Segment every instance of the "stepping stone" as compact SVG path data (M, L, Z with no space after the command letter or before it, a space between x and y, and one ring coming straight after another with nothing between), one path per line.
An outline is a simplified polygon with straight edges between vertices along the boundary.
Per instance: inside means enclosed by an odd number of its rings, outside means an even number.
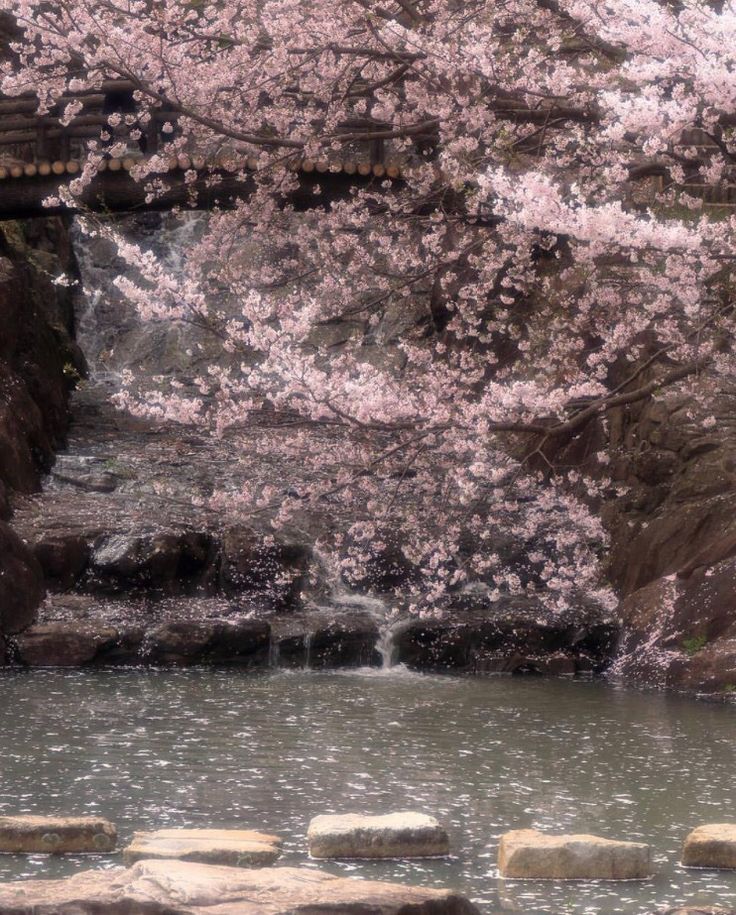
M480 915L479 909L464 897L448 889L411 886L327 874L313 868L286 867L251 869L213 866L172 860L166 861L147 860L139 862L129 869L88 870L64 879L20 881L0 884L0 912L7 915L124 915L135 912L165 912L169 915L209 915L214 912L242 915L314 915L319 912L347 915L365 915L369 912L384 915Z
M736 824L707 824L694 829L687 837L685 841L682 859L682 864L686 866L707 868L736 869Z
M652 876L651 853L650 846L643 843L610 840L590 835L548 835L532 829L510 831L501 837L498 857L499 871L502 877L522 879L565 879L592 880L643 879Z
M248 830L208 829L164 829L151 832L140 832L135 834L131 843L122 853L125 864L131 864L144 859L178 859L183 861L243 867L259 867L274 864L281 852L281 839L275 836Z
M736 910L719 907L686 906L684 907L669 908L660 912L660 915L736 915Z
M107 853L113 851L116 845L117 835L115 826L105 819L96 817L50 817L30 815L0 816L0 853L21 854L52 854Z
M417 812L400 812L381 816L366 816L353 814L316 816L311 822L308 831L309 853L314 858L404 858L444 856L449 854L449 840L445 830L435 818Z

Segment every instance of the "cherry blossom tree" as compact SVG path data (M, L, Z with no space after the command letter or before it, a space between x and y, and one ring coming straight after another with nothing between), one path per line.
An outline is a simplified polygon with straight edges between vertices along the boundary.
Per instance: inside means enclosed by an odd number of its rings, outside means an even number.
M205 236L190 250L183 276L170 276L152 255L118 239L131 270L117 282L146 320L195 322L220 339L223 355L192 387L166 378L157 390L122 394L124 407L208 428L214 434L263 434L264 447L296 456L306 471L298 487L257 481L219 499L228 510L261 516L278 529L299 513L318 512L334 521L323 535L349 577L360 581L366 562L395 548L412 572L409 586L429 604L476 580L488 584L492 596L528 593L561 610L584 597L610 608L614 601L600 570L606 535L596 510L611 490L602 447L598 468L571 466L559 457L594 428L604 433L610 411L685 387L702 395L732 375L734 216L724 207L707 206L708 189L727 184L736 161L736 14L730 2L626 0L142 0L0 0L22 29L11 60L1 66L3 94L36 93L43 113L63 97L97 89L111 77L131 82L138 112L110 115L109 130L89 142L85 167L69 190L81 195L107 156L123 154L129 140L116 140L113 131L124 119L135 142L157 110L174 112L161 147L132 170L151 198L163 191L171 156L230 156L247 192L210 218ZM401 179L380 173L351 181L330 171L368 151L401 168ZM322 167L306 189L298 167L305 159ZM81 101L64 103L61 120L78 117ZM195 194L199 173L185 175Z

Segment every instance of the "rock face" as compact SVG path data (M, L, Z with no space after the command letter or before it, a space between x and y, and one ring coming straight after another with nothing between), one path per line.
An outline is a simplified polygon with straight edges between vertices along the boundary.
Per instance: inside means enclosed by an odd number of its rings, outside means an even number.
M622 604L625 629L614 671L626 680L697 692L720 693L726 697L736 691L736 558L729 558L708 568L699 568L686 577L675 575L659 578L628 596Z
M491 608L483 605L450 607L442 619L411 620L397 629L395 639L398 661L416 669L445 670L461 670L478 673L533 673L557 675L598 672L607 666L618 635L616 626L600 624L586 625L585 621L571 620L548 621L538 606L526 600L506 600Z
M120 534L104 535L94 547L89 560L88 585L98 590L112 593L151 588L166 593L181 587L183 583L190 583L194 586L201 583L213 561L214 546L211 537L204 532L188 531L172 533L164 531L155 534L145 535Z
M65 226L58 219L26 224L4 223L0 231L0 425L0 634L19 631L31 622L44 590L42 569L26 545L17 538L5 522L10 516L10 495L37 490L41 473L49 468L54 450L63 441L68 421L67 401L70 373L83 370L83 360L73 342L73 311L70 290L54 285L51 278L64 271L74 273L75 266Z
M310 612L282 614L271 619L272 635L275 659L280 667L322 669L345 667L380 666L381 660L376 648L379 632L376 620L370 615L353 610L346 612L325 608Z
M569 835L551 836L532 829L511 831L502 836L498 856L499 872L502 877L521 879L592 880L643 879L652 875L650 847L646 844L611 840L589 835Z
M736 869L736 824L710 824L701 826L693 830L686 838L683 851L682 862L685 866L708 868Z
M311 821L308 832L309 854L315 858L404 858L442 856L449 854L449 840L446 832L434 818L420 813L402 812L382 816L342 815L325 815L316 817Z
M731 393L715 380L704 377L702 383L708 392L706 407L689 397L675 394L613 412L610 416L610 470L614 479L628 488L624 496L609 503L603 511L612 535L610 574L623 599L620 610L623 633L614 672L625 681L696 692L729 694L736 689L736 463L733 456L736 437Z
M27 492L37 490L41 471L48 470L56 447L62 442L68 423L67 401L71 372L83 370L83 360L72 339L74 326L73 303L69 290L53 284L53 277L64 271L75 273L76 267L65 226L58 219L39 223L4 223L0 235L0 389L4 392L0 404L0 480L6 489Z
M305 868L271 868L251 870L169 861L141 861L128 870L85 871L65 880L29 881L0 885L0 911L5 915L208 915L307 915L447 915L479 915L479 910L465 898L448 890L404 886L388 883L344 878Z
M38 605L44 593L43 578L41 568L32 551L17 535L7 523L0 521L0 633L12 634L20 631L32 623L35 618Z
M210 620L182 619L151 625L147 628L143 626L110 624L103 621L85 621L39 623L29 628L13 639L15 662L31 667L67 667L111 665L153 664L164 666L178 666L207 663L231 663L243 666L264 666L269 662L270 628L267 622L256 620Z
M23 854L49 854L108 853L114 849L117 841L117 833L115 827L105 819L90 817L48 817L30 816L0 816L0 853Z
M81 623L49 623L32 626L14 639L16 661L31 667L75 667L93 663L96 658L114 646L118 638L116 629Z
M169 859L237 867L257 867L274 864L281 852L281 840L275 836L250 830L186 829L164 829L149 833L136 833L131 843L123 852L123 860L128 865L147 859Z

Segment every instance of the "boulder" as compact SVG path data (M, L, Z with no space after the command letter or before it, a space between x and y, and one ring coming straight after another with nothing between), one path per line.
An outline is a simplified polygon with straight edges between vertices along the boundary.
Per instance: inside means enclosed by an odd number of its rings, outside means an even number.
M317 816L311 821L308 831L309 853L314 858L404 858L442 856L449 854L449 840L446 831L433 817L414 812L401 812L386 815L368 816L351 814Z
M54 531L45 533L35 542L34 552L43 570L48 585L57 589L68 589L74 586L84 571L89 560L90 548L84 537L72 531Z
M115 848L117 837L116 829L110 822L102 818L92 817L51 817L32 815L20 815L16 816L0 816L0 853L21 854L49 854L109 853Z
M620 607L624 630L614 670L625 681L694 692L730 695L736 687L736 558L730 558L692 571L685 577L672 575L658 579L627 596Z
M686 838L683 851L682 862L685 866L707 868L736 869L736 823L730 824L710 824L701 826L693 830Z
M77 622L52 622L34 625L15 638L15 656L20 663L32 667L76 667L94 663L102 651L115 645L119 637L117 629L97 623Z
M32 551L6 523L0 521L0 633L12 634L20 631L32 624L36 616L36 612L44 593L43 572Z
M326 626L316 628L312 634L309 655L310 667L317 669L326 669L347 667L378 666L381 661L376 649L379 633L376 621L361 615L356 614L353 619L343 617L332 620Z
M214 620L182 620L163 623L147 631L143 646L144 660L155 664L234 663L251 666L264 665L268 662L270 643L270 627L268 623L258 620L243 619L234 621Z
M231 595L248 594L257 595L275 610L289 608L299 603L310 560L310 549L302 544L277 541L271 536L263 536L249 528L240 526L229 528L223 532L221 543L221 581L224 592Z
M146 628L140 625L116 625L98 619L40 623L27 629L13 639L14 657L18 663L32 667L73 667L97 665L142 664L177 665L217 663L231 663L246 666L264 666L269 662L270 628L267 622L249 619L227 620L173 620Z
M650 846L643 843L610 840L590 835L547 835L533 829L523 829L509 832L502 836L498 856L499 872L502 877L521 879L584 879L588 880L643 879L652 875L651 855Z
M450 606L443 618L413 619L396 629L397 661L413 669L428 670L462 670L487 673L542 673L555 675L594 670L599 672L607 666L616 644L617 632L614 626L592 620L550 620L549 615L534 601L523 598L502 600L492 607L479 606L472 608Z
M341 877L308 868L273 868L251 869L221 867L170 860L164 861L149 860L139 862L129 869L86 871L62 880L32 880L0 885L0 911L5 915L156 915L262 915L368 915L473 915L479 915L479 910L465 898L447 889L427 888Z
M103 537L95 546L90 558L88 588L114 593L140 589L159 591L163 593L179 593L194 590L211 574L214 557L214 546L210 534L194 531L163 531L144 535L119 534Z
M329 608L314 611L283 614L270 618L273 645L279 666L288 668L303 667L326 669L380 665L380 656L376 650L379 633L377 621L368 614L357 612L345 613Z
M282 842L278 837L256 831L228 829L186 829L163 829L148 833L140 832L135 834L131 844L123 851L123 859L126 864L133 864L139 860L152 859L177 859L185 861L241 867L252 867L272 865L280 855Z

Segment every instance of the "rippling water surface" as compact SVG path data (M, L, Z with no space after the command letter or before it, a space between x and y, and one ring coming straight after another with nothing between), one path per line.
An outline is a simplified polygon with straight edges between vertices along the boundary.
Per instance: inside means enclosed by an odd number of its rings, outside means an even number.
M578 682L507 679L457 679L417 675L399 670L385 672L249 674L231 670L61 672L0 672L0 813L103 814L117 823L124 844L136 829L183 825L267 828L286 838L285 864L307 864L304 837L309 819L318 813L415 809L436 814L450 829L455 854L448 860L327 865L335 872L457 887L474 899L484 912L644 913L673 902L736 904L736 872L685 870L677 864L681 843L689 828L703 822L736 821L736 712L732 708ZM658 874L651 882L587 883L500 881L495 865L498 836L508 829L530 826L647 841L655 846ZM89 866L112 866L116 858L57 858L0 856L0 879L67 874Z

